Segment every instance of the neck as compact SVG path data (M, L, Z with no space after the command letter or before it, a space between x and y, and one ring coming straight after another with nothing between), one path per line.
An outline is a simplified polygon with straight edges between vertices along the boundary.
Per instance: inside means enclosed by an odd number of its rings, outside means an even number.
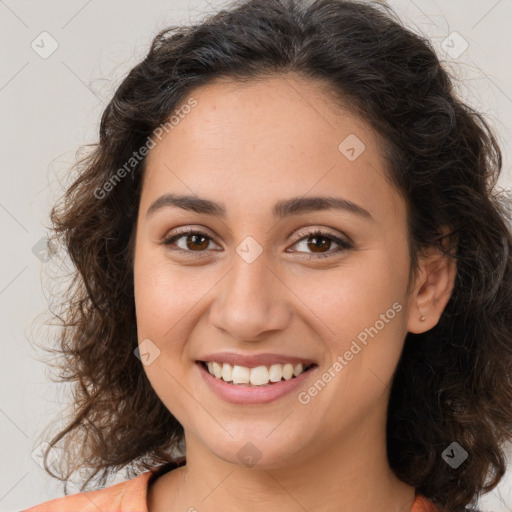
M381 510L407 512L411 510L415 495L415 489L399 480L389 466L386 453L385 430L377 432L372 426L383 422L376 422L372 419L346 435L344 441L325 447L325 440L318 439L318 446L310 446L293 456L293 463L265 469L230 463L218 457L195 437L190 435L186 437L187 455L187 464L160 477L153 485L148 496L148 512L175 511L221 511L232 512L246 509L249 502L252 512L270 512L286 510L307 510L352 511Z

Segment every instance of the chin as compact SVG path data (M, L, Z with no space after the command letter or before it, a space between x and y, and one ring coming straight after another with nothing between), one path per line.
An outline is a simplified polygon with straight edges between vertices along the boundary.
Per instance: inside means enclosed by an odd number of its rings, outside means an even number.
M208 439L207 445L212 453L217 457L229 463L243 467L269 470L287 467L303 448L307 439L295 437L285 430L278 433L278 429L269 435L273 427L268 429L264 432L256 432L250 426L246 429L241 429L232 438L227 434L217 443L212 443L212 438Z

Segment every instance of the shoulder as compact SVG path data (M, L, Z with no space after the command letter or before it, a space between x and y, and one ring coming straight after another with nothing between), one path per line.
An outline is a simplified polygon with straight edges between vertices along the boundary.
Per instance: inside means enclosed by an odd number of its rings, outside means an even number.
M147 490L150 478L154 473L154 471L148 471L130 480L113 485L99 490L89 491L50 500L22 511L23 512L98 512L98 510L102 510L106 512L147 512Z
M439 512L439 509L429 500L421 494L416 494L416 496L412 508L410 512Z
M439 508L424 496L420 494L417 494L412 508L410 512L441 512L441 509ZM470 508L471 504L463 509L467 512L484 512L479 509L475 508Z

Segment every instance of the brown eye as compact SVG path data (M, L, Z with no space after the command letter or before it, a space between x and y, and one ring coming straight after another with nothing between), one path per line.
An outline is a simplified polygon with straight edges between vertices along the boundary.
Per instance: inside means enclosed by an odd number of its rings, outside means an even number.
M315 253L320 252L320 253L324 252L323 249L329 249L332 243L332 240L326 237L318 236L314 236L307 239L308 240L307 247Z
M208 243L207 238L201 235L195 234L186 235L186 245L188 249L192 250L199 249L199 250L208 248L209 242Z
M212 241L210 237L204 233L197 231L190 230L172 236L163 241L163 245L173 245L177 247L177 249L186 252L203 252L208 248L211 241Z
M322 231L317 231L313 232L307 232L305 236L296 242L294 245L299 246L302 244L306 251L297 251L304 254L305 258L317 258L333 256L353 248L353 245L348 241ZM333 242L335 246L332 251Z
M308 232L304 237L297 241L294 245L305 244L306 251L296 251L302 253L302 257L309 258L317 258L333 256L337 254L353 248L353 245L348 241L322 231ZM162 243L174 251L179 251L183 253L202 253L206 252L213 241L208 235L202 232L190 229L173 235L165 239ZM332 249L333 245L338 246Z

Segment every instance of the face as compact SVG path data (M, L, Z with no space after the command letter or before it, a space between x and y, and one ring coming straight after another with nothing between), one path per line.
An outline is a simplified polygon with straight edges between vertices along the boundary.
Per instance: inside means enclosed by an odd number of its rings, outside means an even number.
M190 95L197 103L148 153L136 231L134 270L138 338L142 353L147 353L144 369L157 395L185 429L188 448L240 465L251 454L261 466L270 468L312 457L327 447L340 446L362 432L383 433L389 387L407 332L409 259L405 202L386 178L386 166L377 134L351 113L336 106L319 84L288 75L238 86L225 80L196 90ZM230 379L230 365L235 367L237 385L210 375L203 362L212 362L211 370Z

